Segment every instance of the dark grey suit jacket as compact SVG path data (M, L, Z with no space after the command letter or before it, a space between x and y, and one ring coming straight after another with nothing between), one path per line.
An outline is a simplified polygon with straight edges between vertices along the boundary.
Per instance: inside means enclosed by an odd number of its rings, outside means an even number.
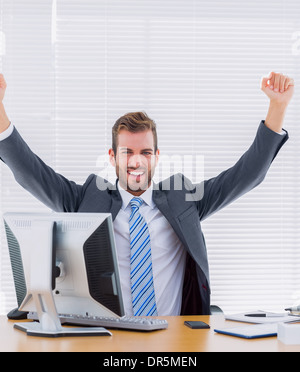
M194 185L181 174L176 174L169 179L154 185L153 198L156 205L168 221L183 244L187 252L187 257L184 286L183 290L182 315L205 314L210 314L210 299L209 268L205 243L201 228L200 221L206 218L230 203L262 182L274 158L281 147L288 140L288 135L282 136L270 130L261 122L254 141L248 150L233 167L223 172L217 177L204 181L204 193L201 199L196 194L201 189L200 185ZM122 200L117 188L110 184L104 191L99 191L99 177L93 174L89 176L83 185L79 185L58 174L33 153L15 128L11 136L0 142L0 157L12 171L17 182L42 202L53 210L59 212L100 212L111 213L114 221L122 205ZM188 195L192 201L186 201ZM182 188L178 187L181 182Z

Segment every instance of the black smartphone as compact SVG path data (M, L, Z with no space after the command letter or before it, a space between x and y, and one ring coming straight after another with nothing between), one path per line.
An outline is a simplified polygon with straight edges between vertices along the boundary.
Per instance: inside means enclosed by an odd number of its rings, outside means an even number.
M210 329L210 326L207 324L201 321L185 321L184 324L189 327L193 329Z

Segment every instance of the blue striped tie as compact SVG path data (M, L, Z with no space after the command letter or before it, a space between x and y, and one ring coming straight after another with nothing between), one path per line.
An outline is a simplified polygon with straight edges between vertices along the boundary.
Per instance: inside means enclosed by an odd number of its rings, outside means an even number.
M131 286L133 310L135 316L153 316L157 315L155 296L153 281L152 262L149 230L146 222L139 212L139 209L143 202L141 198L135 197L130 201L131 207L131 213L129 221L130 240L131 248Z

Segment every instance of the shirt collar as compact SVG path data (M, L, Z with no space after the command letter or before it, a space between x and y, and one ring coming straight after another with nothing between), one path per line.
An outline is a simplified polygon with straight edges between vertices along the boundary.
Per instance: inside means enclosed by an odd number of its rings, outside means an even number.
M119 191L122 199L122 209L125 210L129 204L131 200L134 196L124 189L122 187L118 181L117 186ZM150 187L142 194L139 197L149 206L153 209L155 206L155 204L153 200L153 183L151 183Z

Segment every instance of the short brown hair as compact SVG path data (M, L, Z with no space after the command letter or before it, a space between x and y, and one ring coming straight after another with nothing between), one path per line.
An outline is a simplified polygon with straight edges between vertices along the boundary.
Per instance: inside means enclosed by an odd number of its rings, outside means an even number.
M154 142L154 152L156 153L158 146L157 142L157 138L156 125L154 121L148 117L146 113L142 112L131 112L133 113L128 113L119 118L114 125L112 129L112 149L116 155L117 149L117 137L120 131L124 129L130 132L135 133L151 130L153 134Z

